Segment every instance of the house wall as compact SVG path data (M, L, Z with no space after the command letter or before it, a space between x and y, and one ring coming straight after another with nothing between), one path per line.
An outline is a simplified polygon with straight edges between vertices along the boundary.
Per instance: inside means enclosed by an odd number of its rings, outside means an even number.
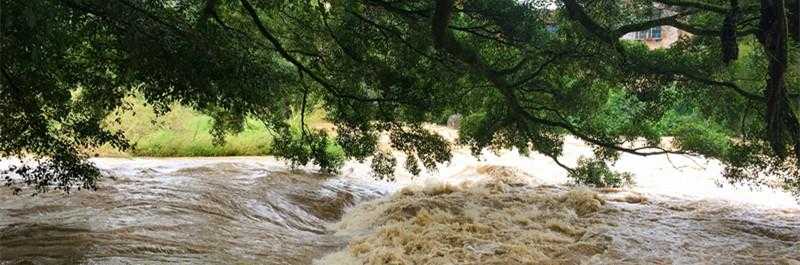
M683 36L687 35L687 33L676 28L669 26L662 26L661 33L661 39L655 40L648 39L646 40L637 40L643 42L649 49L668 48L673 44L679 40ZM636 40L634 31L623 36L622 39L629 40Z

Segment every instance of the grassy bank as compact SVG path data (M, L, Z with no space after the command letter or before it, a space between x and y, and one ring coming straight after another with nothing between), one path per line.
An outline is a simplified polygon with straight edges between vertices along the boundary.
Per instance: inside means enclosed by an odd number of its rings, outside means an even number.
M114 130L122 130L127 138L132 142L134 148L125 152L117 150L110 146L103 146L90 152L96 156L117 157L142 156L165 157L198 156L243 156L266 155L270 154L273 137L264 124L256 120L247 120L243 132L228 136L224 144L214 146L213 137L210 133L212 119L208 116L183 106L177 105L172 106L171 111L162 115L158 115L140 99L134 98L128 98L133 108L116 116L109 117L106 123L107 128ZM309 114L306 118L307 123L314 125L324 123L324 112L319 111ZM113 122L118 118L120 122Z

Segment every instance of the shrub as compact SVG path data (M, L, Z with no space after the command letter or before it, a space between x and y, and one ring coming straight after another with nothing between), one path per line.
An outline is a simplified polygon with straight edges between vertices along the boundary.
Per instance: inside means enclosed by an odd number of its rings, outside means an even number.
M632 174L625 172L617 172L610 169L604 160L581 158L578 161L578 166L570 172L569 177L577 184L598 187L619 187L632 184Z

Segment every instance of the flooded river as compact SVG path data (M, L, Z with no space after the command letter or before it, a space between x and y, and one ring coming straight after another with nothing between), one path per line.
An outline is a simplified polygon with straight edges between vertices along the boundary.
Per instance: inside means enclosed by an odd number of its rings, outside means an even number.
M381 191L365 184L298 171L293 173L281 163L270 158L227 158L219 159L100 159L94 162L115 177L103 180L97 192L76 192L67 197L59 194L46 194L35 197L13 196L4 191L0 208L0 263L62 264L67 263L113 264L172 263L264 264L309 264L313 258L342 246L345 242L328 234L324 225L340 218L345 208L359 201L375 198L382 195Z
M108 174L96 192L75 192L68 196L54 193L32 197L11 195L7 188L0 191L0 264L385 264L800 264L800 207L790 195L779 191L719 185L719 165L712 161L678 156L643 158L624 155L615 167L635 173L636 186L621 190L592 190L567 186L567 177L554 163L542 157L523 157L511 151L500 154L487 154L479 160L462 153L436 172L425 172L416 179L402 173L396 182L373 181L365 164L348 163L338 176L320 175L309 169L290 170L285 164L270 157L158 159L98 159L92 160ZM577 142L566 147L565 162L591 151Z

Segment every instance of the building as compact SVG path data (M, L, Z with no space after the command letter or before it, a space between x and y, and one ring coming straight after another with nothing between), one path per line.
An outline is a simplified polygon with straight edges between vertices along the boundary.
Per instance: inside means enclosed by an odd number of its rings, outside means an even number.
M667 48L679 40L681 37L690 35L688 33L674 27L668 26L659 26L647 30L629 33L623 36L622 39L629 40L634 40L641 41L650 49Z
M649 49L668 48L683 37L691 35L689 33L671 26L658 26L647 30L629 33L623 36L621 39L642 41ZM664 5L656 4L655 9L656 9L655 16L660 17L675 15L676 11Z

